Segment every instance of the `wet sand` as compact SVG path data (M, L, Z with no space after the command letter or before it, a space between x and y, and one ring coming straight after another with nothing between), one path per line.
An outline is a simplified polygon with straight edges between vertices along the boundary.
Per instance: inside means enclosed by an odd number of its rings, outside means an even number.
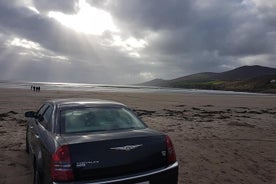
M164 132L170 135L174 143L177 154L177 158L180 165L179 180L179 184L196 184L201 183L205 184L220 183L263 184L272 184L276 183L276 96L230 95L177 94L130 93L92 92L60 91L43 91L36 93L29 90L11 89L0 89L0 184L27 183L32 183L32 171L31 162L25 152L25 133L26 121L23 115L25 111L37 109L44 100L56 98L92 98L113 100L121 102L127 105L134 110L150 127Z

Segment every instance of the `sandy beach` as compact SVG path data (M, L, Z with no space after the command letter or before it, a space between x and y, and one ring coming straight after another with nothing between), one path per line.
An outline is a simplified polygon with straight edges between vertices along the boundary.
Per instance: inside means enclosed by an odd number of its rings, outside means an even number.
M31 163L25 151L25 133L26 121L24 117L24 112L37 109L44 100L58 98L92 98L113 100L121 102L133 109L145 122L148 126L166 133L171 136L177 153L177 158L180 166L179 175L179 184L210 184L221 183L258 184L276 184L276 96L263 95L224 95L184 94L138 93L89 92L65 91L43 91L36 93L29 90L17 89L0 89L0 184L28 183L32 183L32 170Z

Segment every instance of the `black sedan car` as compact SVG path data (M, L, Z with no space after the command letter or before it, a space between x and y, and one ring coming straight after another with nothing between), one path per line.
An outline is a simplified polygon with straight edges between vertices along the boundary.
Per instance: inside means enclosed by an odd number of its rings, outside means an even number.
M98 184L116 183L143 184L177 184L178 178L178 165L173 145L169 136L149 128L128 108L124 105L120 103L110 101L85 99L60 99L49 101L43 104L37 112L29 111L24 114L28 119L26 135L26 150L32 157L34 172L34 183L37 184Z

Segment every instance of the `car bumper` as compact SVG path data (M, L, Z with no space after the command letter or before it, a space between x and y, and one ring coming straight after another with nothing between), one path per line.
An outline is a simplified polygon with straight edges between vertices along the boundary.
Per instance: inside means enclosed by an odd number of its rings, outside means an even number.
M177 184L178 178L178 164L177 162L165 168L155 170L145 173L140 173L136 175L126 176L124 177L112 178L104 180L82 181L66 182L67 183L59 182L54 182L51 184L141 184L161 184L159 183L166 184Z

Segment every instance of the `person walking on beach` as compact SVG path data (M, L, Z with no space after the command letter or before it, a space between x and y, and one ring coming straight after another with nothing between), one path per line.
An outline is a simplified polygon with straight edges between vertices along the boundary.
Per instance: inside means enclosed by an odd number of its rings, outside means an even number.
M35 91L38 92L40 91L40 87L38 85L36 88L35 86Z
M40 92L41 89L40 86L36 86L32 85L31 88L32 91L36 92Z

